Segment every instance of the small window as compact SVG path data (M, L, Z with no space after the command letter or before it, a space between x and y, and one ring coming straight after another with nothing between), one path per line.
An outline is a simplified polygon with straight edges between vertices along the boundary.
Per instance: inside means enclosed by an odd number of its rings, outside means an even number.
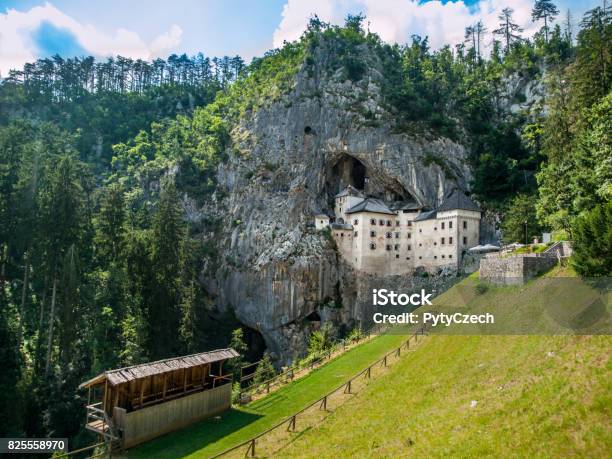
M353 223L356 227L359 223L359 220L358 219L355 219L354 218Z
M422 256L419 256L419 260L423 259L422 258Z
M422 247L422 243L419 243L419 247Z
M448 258L451 259L452 259L452 255L449 255Z
M407 247L407 251L408 249L410 252L411 248L411 245L408 245Z
M434 255L434 259L437 259L437 256Z
M385 236L389 239L392 238L392 233L390 232L386 232Z
M445 255L440 256L444 259L445 257Z
M449 239L448 243L452 245L453 243L453 238L451 237L449 237Z
M394 249L394 250L398 251L400 249L400 245L399 244L395 244Z
M466 245L467 243L467 237L464 236L463 239L463 245Z
M344 237L344 233L340 233L341 237Z
M467 221L463 221L463 229L467 229Z
M339 209L340 212L342 212L342 206L340 206Z
M444 230L445 228L445 224L443 221L441 224L441 229Z
M437 231L438 228L436 227L434 227L434 231Z
M400 226L400 221L398 221L400 220L396 221L396 226Z
M441 239L441 244L444 245L445 243L445 239L443 236Z
M393 250L392 249L392 246L389 244L386 245L386 250L389 251Z
M453 227L453 223L451 220L449 223L449 229L452 229Z
M376 237L376 231L370 231L370 237Z
M437 242L434 242L433 245L436 246L437 246Z
M375 250L376 248L376 244L373 242L370 243L370 248L371 250Z
M355 238L358 237L358 232L356 231L355 230L354 235Z
M408 239L411 239L411 233L408 233L407 236Z
M386 226L391 226L392 224L393 223L389 220L386 221Z
M419 233L422 233L422 229L419 229Z
M399 254L396 254L395 257L397 260L399 258Z
M407 224L407 226L411 227L412 226L412 222L410 221L408 221Z
M399 232L395 232L395 238L400 238L400 233Z
M339 237L339 233L336 233L335 236L338 237Z
M376 225L376 221L375 219L371 219L370 222L371 225Z
M406 260L410 260L411 258L410 257L406 257Z
M385 220L380 219L379 221L379 225L382 226L386 225L385 224Z

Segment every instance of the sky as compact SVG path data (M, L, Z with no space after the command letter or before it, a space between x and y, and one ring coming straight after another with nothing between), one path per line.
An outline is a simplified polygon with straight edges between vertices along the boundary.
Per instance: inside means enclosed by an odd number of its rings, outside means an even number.
M251 58L300 37L310 16L316 13L323 21L341 25L348 13L364 13L367 19L369 30L378 33L384 41L406 43L414 33L428 38L434 48L463 41L465 27L482 19L489 31L497 27L499 13L505 7L513 7L515 20L525 29L524 36L531 36L540 27L531 22L530 16L533 0L251 0L109 0L94 2L79 0L0 0L0 76L7 76L9 69L22 68L24 63L58 54L64 57L91 55L101 58L117 55L145 59L167 56L172 53L193 55L200 52L207 56L240 55L248 62ZM563 15L571 8L574 25L585 11L601 4L603 0L555 0Z

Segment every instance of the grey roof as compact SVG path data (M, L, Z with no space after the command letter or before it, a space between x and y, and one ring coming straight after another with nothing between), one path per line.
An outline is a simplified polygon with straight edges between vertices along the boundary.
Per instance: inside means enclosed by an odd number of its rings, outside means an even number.
M337 198L345 196L354 196L363 197L363 193L355 188L351 185L346 186L341 192L335 195L334 198Z
M466 194L459 190L455 189L444 201L437 210L440 211L446 211L459 209L463 210L476 211L480 211L480 209Z
M420 204L416 202L412 201L398 201L391 203L390 206L389 206L391 210L418 210L423 208L424 207Z
M371 212L375 213L395 215L395 212L391 211L385 203L379 199L373 198L366 198L361 202L352 207L345 212L348 214L363 212Z
M437 213L435 209L430 211L426 211L421 213L414 221L422 221L431 219L435 219L437 217Z
M81 384L79 388L89 387L100 384L107 380L109 384L113 386L135 380L180 369L193 367L224 360L239 356L238 352L231 348L223 349L156 361L113 370L107 371Z
M330 217L328 215L324 214L319 214L315 215L315 218L325 218L329 219Z
M331 229L342 230L352 230L353 228L354 227L350 224L346 223L337 223L335 222L330 225Z

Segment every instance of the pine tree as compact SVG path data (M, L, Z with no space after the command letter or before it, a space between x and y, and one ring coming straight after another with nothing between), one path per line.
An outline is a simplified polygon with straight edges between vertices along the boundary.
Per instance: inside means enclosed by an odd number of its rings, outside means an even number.
M256 368L254 377L252 382L256 385L267 381L275 376L276 372L273 366L271 361L270 354L266 351L263 356Z
M532 10L532 20L535 21L543 19L544 23L545 40L548 44L549 25L560 12L551 0L536 0L534 6Z
M499 28L494 30L493 33L502 37L505 42L505 53L508 54L510 50L511 44L522 39L519 33L524 30L519 25L513 22L512 16L515 11L511 8L504 8L498 18L501 22L499 24Z
M584 276L612 276L612 201L596 206L596 207L580 216L574 221L572 234L573 238L573 254L571 258L571 264L578 273Z

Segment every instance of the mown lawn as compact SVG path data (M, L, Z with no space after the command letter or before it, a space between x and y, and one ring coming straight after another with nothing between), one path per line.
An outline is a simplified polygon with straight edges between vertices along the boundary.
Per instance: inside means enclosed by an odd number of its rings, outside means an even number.
M612 335L578 336L565 335L545 336L465 336L429 335L415 352L407 355L389 369L389 373L372 381L370 385L333 413L319 426L297 434L277 453L277 457L380 457L609 457L612 450L612 366L610 362ZM575 307L585 296L577 297L577 291L587 292L590 287L571 282L554 283L554 289L549 288L551 277L573 276L569 271L557 270L522 287L493 287L483 293L475 293L476 278L466 279L441 296L435 309L452 309L453 303L465 310L505 309L501 317L516 319L531 330L564 332L558 325L570 323L559 319L558 308L541 307L543 299L553 296L557 307ZM539 316L530 322L525 315L533 307ZM592 317L585 322L583 313L580 321L570 322L594 327ZM609 295L605 313L609 324ZM520 311L514 317L506 311Z
M128 458L206 458L244 441L268 428L321 397L381 357L387 352L400 345L407 336L394 334L381 336L360 345L348 351L317 370L262 399L256 401L243 408L233 409L223 414L220 420L206 420L184 429L159 438L127 452Z

